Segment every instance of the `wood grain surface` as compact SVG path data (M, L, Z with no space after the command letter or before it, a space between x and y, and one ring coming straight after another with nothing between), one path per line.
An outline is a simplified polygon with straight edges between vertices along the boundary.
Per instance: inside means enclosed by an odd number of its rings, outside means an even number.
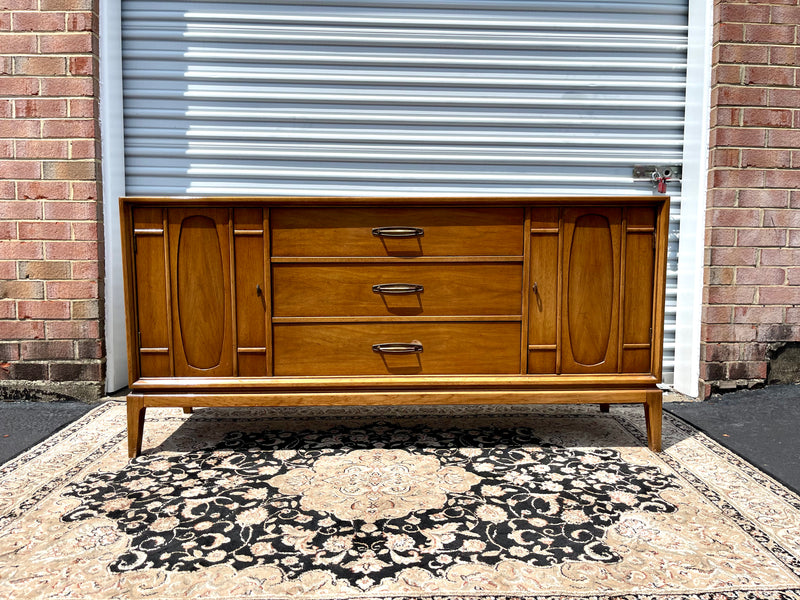
M290 198L121 198L131 394L129 398L129 452L138 455L147 406L228 406L261 404L376 404L531 402L641 403L646 407L649 447L660 448L661 392L656 386L661 376L667 237L669 205L666 197L594 198ZM380 227L420 228L419 235L398 238L372 235ZM373 350L374 344L419 344L421 352L397 353ZM420 287L395 295L373 285L408 284Z

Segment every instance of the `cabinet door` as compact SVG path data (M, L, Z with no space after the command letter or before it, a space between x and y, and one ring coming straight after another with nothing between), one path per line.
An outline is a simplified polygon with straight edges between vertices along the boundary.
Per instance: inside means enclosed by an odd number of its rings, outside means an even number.
M175 376L234 376L233 324L231 302L231 226L229 209L213 208L176 208L168 210L172 314Z
M562 322L561 373L614 373L619 370L620 260L622 208L581 207L564 209L563 213L562 300Z
M269 242L269 227L265 211L261 208L235 208L233 212L234 234L234 283L237 360L237 374L241 376L264 376L272 374L270 315L270 279L268 254Z
M560 372L558 349L559 333L558 329L559 315L559 279L560 209L556 207L533 207L530 213L530 265L528 315L528 341L527 372L531 374L554 374Z

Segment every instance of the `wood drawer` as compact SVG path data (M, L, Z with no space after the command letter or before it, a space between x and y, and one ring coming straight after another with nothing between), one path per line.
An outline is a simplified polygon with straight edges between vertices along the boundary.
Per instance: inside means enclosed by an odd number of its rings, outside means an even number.
M521 256L523 252L523 210L519 208L413 208L344 207L340 208L279 208L271 210L272 244L272 257L393 257L444 256ZM401 231L384 231L384 236L372 235L375 228L401 228L422 230L411 237L391 237L392 234L412 233Z
M354 316L404 316L521 315L522 263L451 263L397 264L290 264L274 264L273 269L273 316L278 317ZM385 284L407 284L400 287ZM373 287L382 284L378 290Z
M520 324L515 322L466 323L454 322L426 323L358 323L336 324L278 324L273 327L274 375L281 376L427 375L432 374L503 374L520 373ZM396 354L373 351L373 344L401 343L409 344L416 342L422 345L422 353Z

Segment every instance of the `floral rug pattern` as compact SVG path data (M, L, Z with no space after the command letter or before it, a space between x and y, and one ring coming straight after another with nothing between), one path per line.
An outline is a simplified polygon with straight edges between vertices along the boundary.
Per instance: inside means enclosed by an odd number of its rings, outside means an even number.
M178 409L149 409L145 428L144 455L133 461L126 459L125 404L110 401L18 458L0 466L0 600L176 599L425 600L800 600L800 497L671 415L664 415L664 452L656 455L647 449L641 407L613 407L609 415L592 408L571 406L246 408L200 409L187 416Z
M259 564L272 564L290 578L321 567L365 590L413 565L441 577L452 565L477 564L494 565L513 558L540 567L571 561L615 562L621 559L604 541L605 532L627 511L673 512L677 509L658 495L662 489L678 487L673 477L653 467L628 464L612 449L581 450L541 443L530 428L469 430L395 427L379 422L366 428L287 432L270 435L233 433L213 448L165 457L156 455L139 458L117 473L99 473L69 487L64 495L82 498L83 504L63 517L66 522L108 516L132 539L131 548L109 566L115 572L150 568L193 571L224 562L239 570Z

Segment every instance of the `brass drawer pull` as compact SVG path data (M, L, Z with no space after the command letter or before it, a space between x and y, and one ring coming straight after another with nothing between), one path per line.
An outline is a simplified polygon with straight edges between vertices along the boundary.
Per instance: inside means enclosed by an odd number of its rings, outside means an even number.
M388 283L386 284L377 284L372 286L373 293L380 294L398 295L403 294L413 294L422 293L424 290L424 286L420 284L396 283Z
M411 343L388 343L374 344L372 348L374 352L389 354L410 354L423 352L423 347L421 343L415 342Z
M424 235L424 231L422 228L410 227L378 227L372 229L372 235L377 237L398 238L407 238L420 237Z

